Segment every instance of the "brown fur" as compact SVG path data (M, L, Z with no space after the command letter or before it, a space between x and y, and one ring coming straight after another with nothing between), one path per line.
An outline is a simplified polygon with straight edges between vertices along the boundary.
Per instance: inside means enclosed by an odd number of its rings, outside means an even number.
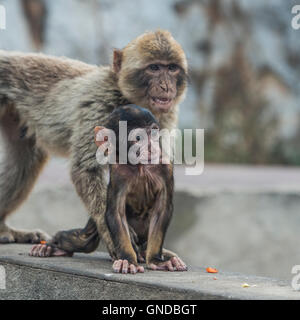
M134 40L122 50L115 52L113 66L93 66L72 59L52 57L41 54L28 54L0 51L0 118L2 129L7 132L13 132L14 139L4 134L7 148L5 153L9 159L5 163L0 178L0 243L19 241L20 242L28 241L37 242L48 237L42 233L34 233L34 236L28 237L30 233L22 232L16 237L12 230L4 224L6 216L18 207L29 193L48 155L54 154L71 157L71 177L78 193L107 245L112 256L114 256L114 248L104 218L106 195L106 186L104 176L104 168L97 164L95 156L97 148L93 142L93 129L105 121L110 113L119 106L129 103L134 103L150 109L145 100L141 100L136 87L125 81L129 73L143 67L153 59L165 60L170 59L175 63L179 63L185 74L187 70L187 63L182 49L166 30L146 33ZM186 84L182 83L173 106L166 114L152 110L159 122L161 128L173 128L177 121L178 104L184 96ZM83 247L94 248L100 240L87 236L83 242ZM17 114L13 121L11 114ZM75 240L78 232L73 235ZM94 244L89 242L93 238Z

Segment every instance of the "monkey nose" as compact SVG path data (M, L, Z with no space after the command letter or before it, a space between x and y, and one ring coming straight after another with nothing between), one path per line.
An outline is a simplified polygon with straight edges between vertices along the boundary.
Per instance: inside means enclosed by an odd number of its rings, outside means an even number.
M164 91L168 92L168 84L165 82L160 82L160 84L159 84L161 89Z

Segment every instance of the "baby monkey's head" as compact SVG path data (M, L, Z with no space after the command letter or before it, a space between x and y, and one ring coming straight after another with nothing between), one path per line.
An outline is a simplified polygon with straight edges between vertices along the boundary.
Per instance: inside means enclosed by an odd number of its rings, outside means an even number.
M108 161L114 160L118 163L135 165L136 164L155 164L159 163L161 152L159 141L159 125L152 113L148 110L136 105L131 104L116 108L110 115L104 126L97 126L95 129L95 140L96 144L99 148L98 151L105 156L111 155L111 159Z

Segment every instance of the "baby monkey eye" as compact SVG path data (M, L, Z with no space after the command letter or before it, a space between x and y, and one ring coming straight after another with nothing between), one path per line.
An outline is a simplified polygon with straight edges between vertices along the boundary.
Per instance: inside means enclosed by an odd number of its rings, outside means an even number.
M157 71L161 68L158 67L160 66L156 64L151 64L150 66L149 64L149 69L152 71Z
M178 70L178 66L175 64L170 64L169 66L168 64L168 69L173 72L174 72Z

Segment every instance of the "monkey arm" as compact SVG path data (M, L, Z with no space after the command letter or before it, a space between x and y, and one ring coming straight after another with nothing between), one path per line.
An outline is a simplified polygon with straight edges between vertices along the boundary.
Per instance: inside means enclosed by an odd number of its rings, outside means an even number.
M162 248L165 236L173 211L173 189L174 185L173 172L173 165L167 167L166 182L164 187L158 195L153 210L150 222L146 255L146 259L147 267L153 270L186 271L187 268L184 262L173 252Z
M153 270L186 271L187 268L184 262L174 253L168 250L162 248L163 243L164 239L170 219L172 214L173 208L171 198L172 200L170 193L166 198L165 207L165 211L159 210L155 211L150 222L147 250L146 253L146 259L147 267ZM160 195L159 199L160 203L164 203L164 196ZM156 209L161 209L160 205L156 205Z
M77 192L80 197L81 198L97 227L98 232L100 236L104 241L106 245L107 249L109 253L113 259L116 257L113 242L106 224L104 215L105 211L106 203L106 184L104 180L104 169L99 164L92 170L81 170L76 164L72 169L71 176Z
M105 215L105 220L109 230L116 251L117 259L127 260L131 264L137 265L137 255L132 245L131 240L131 236L126 216L126 191L123 184L120 184L117 186L112 187L111 182L108 187L107 198L107 209Z
M158 195L156 200L155 205L151 214L151 218L149 227L148 240L146 255L146 261L147 265L154 263L158 263L163 261L162 252L162 248L166 232L173 212L172 198L170 192L167 191L165 187Z

